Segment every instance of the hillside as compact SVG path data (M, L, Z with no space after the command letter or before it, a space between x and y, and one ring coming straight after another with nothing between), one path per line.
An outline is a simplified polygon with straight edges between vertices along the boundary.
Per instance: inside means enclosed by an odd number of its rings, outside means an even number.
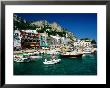
M17 30L15 29L20 30L35 30L39 33L43 33L44 32L48 33L49 37L51 35L55 36L58 35L62 37L66 37L73 41L76 39L76 36L72 33L68 31L68 29L61 27L57 22L49 23L48 21L44 20L37 21L31 22L29 22L25 20L20 17L19 17L16 15L15 14L13 18L14 24L14 30Z

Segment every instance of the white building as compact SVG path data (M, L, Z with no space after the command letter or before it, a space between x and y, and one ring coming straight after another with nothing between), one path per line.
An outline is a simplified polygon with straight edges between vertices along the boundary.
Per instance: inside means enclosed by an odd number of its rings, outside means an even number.
M21 30L24 32L28 33L32 33L36 34L38 32L35 30Z
M59 36L51 36L53 35L49 36L52 38L50 47L53 48L59 48L61 43L61 37Z
M84 47L92 47L91 41L82 40L78 40L74 42L74 46L77 47L83 46Z
M19 30L14 30L14 48L16 49L20 49L21 47L21 34Z

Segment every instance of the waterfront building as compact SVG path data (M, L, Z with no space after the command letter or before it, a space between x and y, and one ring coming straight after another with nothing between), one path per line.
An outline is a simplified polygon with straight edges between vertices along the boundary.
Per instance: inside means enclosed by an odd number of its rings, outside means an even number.
M78 40L74 42L74 47L81 47L79 46L88 47L92 47L91 41L87 40L89 41L83 40Z
M51 49L55 49L57 46L57 39L53 38L54 37L49 36L47 40L48 44Z
M61 37L57 35L58 36L52 36L51 34L50 38L51 38L50 42L51 41L50 47L53 48L60 48L61 43L62 41L61 42Z
M91 51L93 47L91 43L91 40L78 40L74 42L74 49L78 51L78 50L83 51L87 50Z
M61 43L67 45L69 41L69 39L64 37L61 37Z
M40 47L48 47L48 43L47 40L48 34L47 36L46 32L42 33L40 33L40 38L39 36L40 40Z
M40 48L39 34L35 31L37 30L22 30L21 33L22 36L21 43L23 49L29 48L28 49L36 48Z
M13 35L14 37L13 41L14 39L14 50L20 50L21 48L21 40L22 36L21 38L21 32L18 30L14 30L14 35Z
M44 47L48 47L47 39L48 35L45 33L37 33L37 31L35 30L24 30L18 31L20 30L15 30L14 33L14 47L18 47L18 46L22 48L23 49L30 49L35 48L33 49L39 48L37 49Z

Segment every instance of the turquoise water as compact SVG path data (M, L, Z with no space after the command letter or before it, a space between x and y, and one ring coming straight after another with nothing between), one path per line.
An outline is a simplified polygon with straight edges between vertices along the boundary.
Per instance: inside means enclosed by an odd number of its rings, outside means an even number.
M61 62L56 64L50 65L43 64L44 59L36 59L36 61L35 62L25 63L15 63L14 61L14 75L97 75L97 57L96 55L92 55L90 56L85 56L81 58L61 58Z

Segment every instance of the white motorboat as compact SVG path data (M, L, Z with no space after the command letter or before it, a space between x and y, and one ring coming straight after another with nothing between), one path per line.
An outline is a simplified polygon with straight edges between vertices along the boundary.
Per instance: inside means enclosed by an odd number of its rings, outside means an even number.
M14 58L14 61L17 62L29 62L30 60L31 59L23 58Z
M49 61L48 62L46 58L44 63L43 61L44 64L55 64L55 62L51 60Z
M21 60L22 56L14 55L14 61L16 62L20 62L18 61L22 62L22 58Z
M51 60L54 61L56 63L60 62L62 60L60 59L55 59Z
M14 55L14 62L30 62L31 59L28 58L22 55Z
M49 61L48 62L46 58L44 63L43 61L44 64L55 64L60 62L62 60L60 59L54 59Z

